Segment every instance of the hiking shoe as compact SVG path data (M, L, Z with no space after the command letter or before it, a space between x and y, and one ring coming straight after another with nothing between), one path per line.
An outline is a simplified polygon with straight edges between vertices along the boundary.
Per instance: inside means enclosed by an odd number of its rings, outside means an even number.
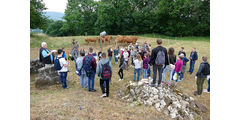
M120 82L122 79L119 79Z
M170 86L170 83L169 82L165 83L169 86Z
M99 97L103 97L101 98L106 97L107 97L106 94L106 93L103 94Z
M164 85L164 82L162 80L161 84Z
M207 89L204 89L203 92L210 93Z
M151 87L155 87L155 85L153 84L148 85Z
M149 79L150 81L151 77L149 77Z
M94 89L90 90L88 91L90 92L96 92L96 90Z
M176 82L180 82L182 80L176 80Z
M161 87L161 84L158 84L157 87Z

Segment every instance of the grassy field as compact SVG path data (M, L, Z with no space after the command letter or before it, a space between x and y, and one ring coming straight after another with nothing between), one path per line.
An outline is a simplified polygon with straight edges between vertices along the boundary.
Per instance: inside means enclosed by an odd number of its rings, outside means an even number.
M80 119L96 119L119 120L124 120L129 119L138 120L149 119L153 120L166 119L171 119L170 117L156 111L154 107L147 107L143 105L131 107L129 104L117 98L117 91L121 89L124 90L127 82L133 80L133 70L131 67L128 71L124 71L124 80L119 82L119 76L117 75L118 69L118 65L113 64L113 77L112 79L113 83L110 87L110 98L100 98L101 92L99 84L99 79L96 75L95 82L95 89L98 91L94 93L89 92L85 89L80 87L80 82L79 78L75 73L75 66L73 62L71 62L69 67L70 73L69 71L67 79L69 82L69 89L63 90L60 85L54 85L49 87L45 89L39 89L35 88L34 83L34 78L37 75L31 74L31 81L30 79L31 89L30 93L31 99L30 105L31 109L31 119L35 120L42 119L50 120L55 119L71 119L75 120ZM182 45L183 47L184 45L187 56L189 56L192 47L196 47L199 55L199 59L196 63L194 73L193 75L189 75L189 73L185 73L185 79L179 83L177 88L179 89L188 95L193 97L198 100L204 105L208 108L208 112L203 114L204 117L210 119L210 94L204 93L199 99L193 95L193 91L196 90L196 82L194 78L197 70L201 61L201 57L204 55L210 58L210 42L209 37L188 37L178 38L164 37L149 35L140 35L138 41L141 45L145 40L152 45L152 49L156 47L156 38L158 37L163 38L163 46L167 48L174 47L177 53ZM99 44L86 44L84 41L85 36L55 37L50 37L43 35L39 36L31 36L30 45L31 46L30 59L38 58L40 44L44 41L48 43L48 49L57 49L65 46L67 52L71 50L71 41L73 37L80 43L80 47L86 49L91 45L97 53L99 49ZM106 51L110 47L115 47L115 44L113 42L110 44L103 44L103 50ZM207 82L204 83L204 89L208 88L207 87ZM186 69L189 70L189 62ZM82 109L79 109L81 105Z

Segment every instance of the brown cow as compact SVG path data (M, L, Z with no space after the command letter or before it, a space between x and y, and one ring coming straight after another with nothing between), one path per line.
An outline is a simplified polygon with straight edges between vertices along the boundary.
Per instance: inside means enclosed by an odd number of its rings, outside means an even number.
M125 36L119 35L118 35L115 40L116 43L123 43L124 41Z
M124 43L136 43L136 42L138 39L138 37L134 36L126 36L124 40Z
M85 38L85 40L87 43L92 42L96 43L98 39L99 41L99 38L97 37L95 38Z

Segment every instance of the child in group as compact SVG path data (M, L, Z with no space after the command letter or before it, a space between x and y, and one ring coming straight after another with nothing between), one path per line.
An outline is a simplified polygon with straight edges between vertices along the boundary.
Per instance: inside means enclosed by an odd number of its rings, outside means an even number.
M119 63L118 62L119 54L119 47L117 45L114 50L114 51L115 64Z
M139 82L140 74L142 67L143 62L140 55L138 53L137 58L138 59L134 60L135 69L134 70L134 81L136 81L136 72L138 74L137 78L137 82L138 80Z
M186 58L188 57L184 56L183 55L182 62L183 60L183 64L180 75L180 80L182 81L184 77L184 75L186 71L186 68L187 62L190 60ZM182 52L182 54L183 54L183 53Z
M149 79L150 81L151 77L151 60L150 62L151 58L151 53L149 49L147 52L149 55L149 60L147 73L148 75L147 76Z
M131 48L130 54L131 56L131 64L132 68L134 65L133 61L134 59L135 53L136 55L134 48Z
M102 57L102 50L100 49L98 53L98 60L100 61Z
M55 58L59 60L60 67L61 66L63 67L59 70L58 71L58 72L60 76L60 80L62 84L63 89L67 89L68 88L67 85L67 74L69 71L67 67L68 67L69 63L69 61L66 61L65 58L62 57L63 52L62 49L58 49L58 56Z
M145 53L144 57L145 55L143 62L143 78L146 79L147 79L147 74L148 66L150 59L149 60L149 55L150 54L146 53Z
M183 54L184 54L185 57L186 55L186 54L184 50L184 47L181 47L179 52L178 55Z
M128 64L129 54L127 50L127 49L126 47L123 53L124 59L128 66Z
M123 80L123 70L127 69L126 68L126 64L124 58L124 56L122 55L120 55L120 61L118 74L120 78L119 81Z
M180 74L183 64L183 62L181 58L183 58L184 54L182 54L178 56L177 59L177 60L175 64L175 68L172 75L173 75L173 77L176 72L177 76L176 82L180 82L182 80L179 80L180 76Z
M196 48L192 48L192 51L189 58L190 60L190 62L189 73L192 74L194 70L195 63L198 58L198 55L196 51Z
M80 76L80 86L84 88L87 88L88 84L87 81L88 83L88 77L86 75L86 71L82 68L83 64L83 59L85 55L85 51L86 50L82 49L80 51L80 57L78 57L76 61L77 65L77 70Z

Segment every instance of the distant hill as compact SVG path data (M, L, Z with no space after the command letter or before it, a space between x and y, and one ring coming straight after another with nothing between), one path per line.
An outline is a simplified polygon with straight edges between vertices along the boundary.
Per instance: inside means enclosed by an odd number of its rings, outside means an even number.
M63 20L64 13L58 12L49 11L45 11L43 14L48 17L50 18L48 19L51 19L55 21L58 20L62 20L63 22L64 18Z

